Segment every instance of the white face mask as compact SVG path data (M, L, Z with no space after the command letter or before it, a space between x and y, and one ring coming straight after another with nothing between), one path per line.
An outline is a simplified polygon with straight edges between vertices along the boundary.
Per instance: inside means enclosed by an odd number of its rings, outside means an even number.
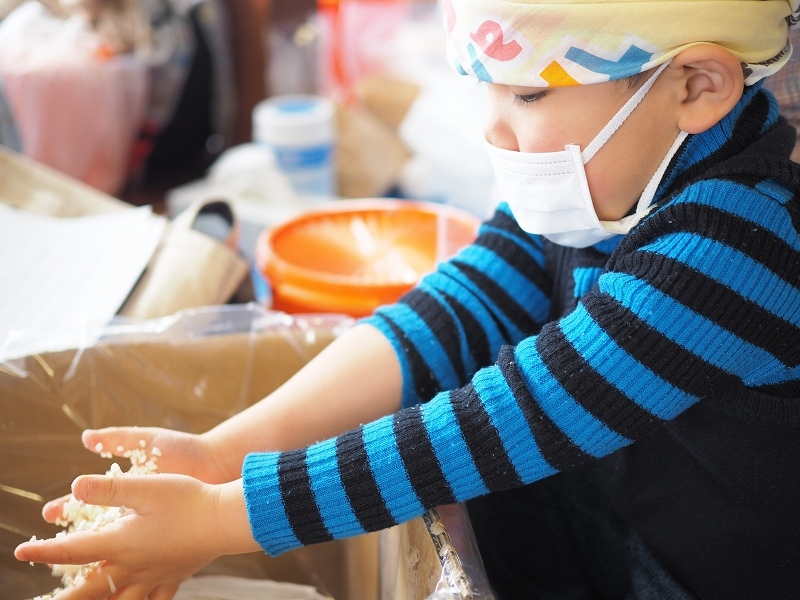
M616 221L601 221L596 214L587 181L584 166L628 117L643 98L668 63L664 63L627 102L581 153L578 145L567 144L564 151L541 153L527 153L502 149L488 144L490 155L502 200L508 203L521 228L527 232L541 235L560 245L581 248L595 244L614 235L626 233L648 213L656 190L670 161L687 135L684 131L680 133L645 189L637 204L635 213Z

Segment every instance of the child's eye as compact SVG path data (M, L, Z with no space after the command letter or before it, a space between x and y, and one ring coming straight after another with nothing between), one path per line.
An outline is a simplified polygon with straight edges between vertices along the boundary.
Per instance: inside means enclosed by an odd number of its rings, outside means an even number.
M514 104L522 106L532 104L536 102L541 100L546 95L546 91L537 92L537 93L521 95L517 94L514 94Z

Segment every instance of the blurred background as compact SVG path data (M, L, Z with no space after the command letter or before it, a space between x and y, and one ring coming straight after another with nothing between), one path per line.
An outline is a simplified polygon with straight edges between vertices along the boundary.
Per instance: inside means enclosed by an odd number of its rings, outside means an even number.
M465 93L474 84L456 75L446 62L439 2L427 0L0 0L0 143L134 205L152 204L158 212L175 214L191 200L184 185L207 180L228 150L238 149L221 168L232 193L254 196L254 187L261 186L264 195L280 196L282 182L267 181L263 162L257 175L253 155L238 148L257 142L253 126L255 108L266 99L301 94L324 98L334 104L335 185L330 194L336 198L401 197L452 204L484 217L491 207L491 173L483 152L480 130L481 94Z

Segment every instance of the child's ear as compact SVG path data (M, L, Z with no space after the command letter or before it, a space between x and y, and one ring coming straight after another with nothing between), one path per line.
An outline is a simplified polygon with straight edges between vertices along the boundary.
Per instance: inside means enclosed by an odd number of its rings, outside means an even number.
M678 125L682 131L694 134L705 131L713 126L728 114L740 99L744 88L744 79L741 65L736 57L727 49L711 44L701 44L687 48L673 58L669 68L680 70L675 72L681 84L678 112Z

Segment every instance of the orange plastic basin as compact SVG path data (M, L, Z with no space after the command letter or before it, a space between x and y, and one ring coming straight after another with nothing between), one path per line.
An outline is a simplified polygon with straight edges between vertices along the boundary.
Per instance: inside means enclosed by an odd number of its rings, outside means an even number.
M394 302L417 283L423 275L433 270L437 263L452 256L476 238L479 219L466 211L434 203L387 199L332 201L323 208L311 211L277 226L263 230L256 243L256 265L271 284L273 299L272 308L290 313L340 313L357 317L366 316L380 305Z

